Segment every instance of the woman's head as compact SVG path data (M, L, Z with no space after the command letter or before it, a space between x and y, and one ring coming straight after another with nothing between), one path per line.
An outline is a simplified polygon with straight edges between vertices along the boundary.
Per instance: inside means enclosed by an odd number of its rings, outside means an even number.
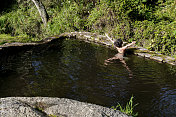
M122 47L123 41L121 39L117 39L114 43L115 46L118 47Z

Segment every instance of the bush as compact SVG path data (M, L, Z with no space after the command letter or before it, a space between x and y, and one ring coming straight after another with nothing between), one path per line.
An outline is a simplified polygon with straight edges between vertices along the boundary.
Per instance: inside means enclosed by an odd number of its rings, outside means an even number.
M10 12L0 17L0 25L1 29L2 29L0 33L11 33L11 35L16 35L14 36L23 35L28 35L30 37L39 37L39 36L41 33L40 27L41 23L41 20L39 19L39 15L36 11L35 7L29 8L31 9L26 9L25 7L21 6L19 6L19 10L18 8L15 12Z
M59 9L54 9L53 13L51 14L54 15L54 16L48 24L49 35L54 35L59 34L64 32L68 32L82 30L82 26L84 25L82 20L79 15L79 9L80 11L78 4L76 2L72 2L72 3L68 1L64 3L62 8L59 12Z

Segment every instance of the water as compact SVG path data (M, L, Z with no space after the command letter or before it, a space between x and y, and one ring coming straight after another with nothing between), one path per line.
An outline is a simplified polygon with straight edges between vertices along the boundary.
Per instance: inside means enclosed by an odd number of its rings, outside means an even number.
M139 117L176 117L176 67L165 64L158 63L150 60L131 55L127 55L125 59L126 66L119 60L113 60L105 66L105 60L112 57L116 54L116 51L100 46L98 46L83 42L74 40L66 40L61 43L56 41L55 44L48 45L41 47L37 47L33 50L29 50L12 56L0 63L0 97L17 96L37 96L58 97L62 97L96 104L108 107L116 106L119 103L125 106L133 94L134 98L134 104L138 103L134 111L139 113Z

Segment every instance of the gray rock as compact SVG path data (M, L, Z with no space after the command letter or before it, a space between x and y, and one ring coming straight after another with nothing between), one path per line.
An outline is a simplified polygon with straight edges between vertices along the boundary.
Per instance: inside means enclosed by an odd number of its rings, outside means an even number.
M148 49L142 47L138 47L139 50L142 51L148 51Z
M136 53L136 55L140 56L145 57L145 53Z
M127 115L117 110L115 110L97 105L83 102L81 102L74 100L62 98L58 98L40 97L10 97L6 98L1 98L0 101L0 117L39 117L50 116L77 117L128 117Z
M158 56L153 56L150 58L160 62L163 62L163 58Z
M26 103L22 103L21 101L13 99L8 99L8 98L6 99L0 99L0 117L40 117L44 116L44 114L31 107L27 104Z

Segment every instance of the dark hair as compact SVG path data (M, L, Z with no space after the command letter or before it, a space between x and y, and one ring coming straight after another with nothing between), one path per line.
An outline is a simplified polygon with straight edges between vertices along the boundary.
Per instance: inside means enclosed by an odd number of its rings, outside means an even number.
M121 39L117 39L114 43L115 46L118 47L122 47L123 41Z

